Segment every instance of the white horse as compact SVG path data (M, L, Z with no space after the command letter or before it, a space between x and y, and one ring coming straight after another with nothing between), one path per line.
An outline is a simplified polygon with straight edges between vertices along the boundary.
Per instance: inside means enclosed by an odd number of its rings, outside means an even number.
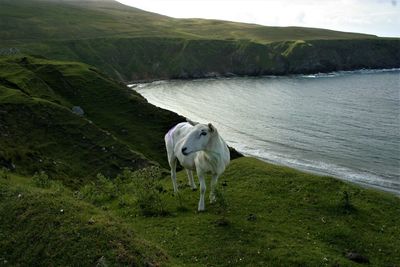
M171 168L171 176L174 189L174 193L178 191L176 179L176 165L178 160L186 170L190 186L195 190L196 186L193 179L193 175L192 171L196 170L200 185L200 199L198 205L198 211L202 211L205 209L204 198L206 189L205 178L206 173L212 173L210 198L210 202L215 202L215 196L214 192L219 176L222 174L229 163L230 159L230 153L226 143L218 133L217 129L210 123L206 124L195 123L189 120L187 122L179 123L165 134L165 140L168 157L168 161Z

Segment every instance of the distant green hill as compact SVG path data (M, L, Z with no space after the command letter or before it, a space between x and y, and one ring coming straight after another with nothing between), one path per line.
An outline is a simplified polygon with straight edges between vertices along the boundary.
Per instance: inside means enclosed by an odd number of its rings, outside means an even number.
M47 40L72 40L114 37L127 38L150 37L162 37L192 39L247 40L259 43L268 43L277 41L296 40L301 40L377 38L373 35L350 33L313 28L291 27L268 27L259 25L224 21L200 19L175 19L124 5L112 0L107 1L71 0L62 1L54 0L2 0L0 12L2 19L0 23L0 38L4 41L30 41L37 40L41 42Z
M80 61L93 65L106 72L113 77L123 81L147 79L194 78L214 76L278 74L322 72L363 68L388 68L400 66L400 39L381 38L371 35L341 32L321 29L294 27L272 27L224 21L197 19L176 19L125 6L115 1L99 1L3 0L0 4L0 40L0 54L6 54L16 49L25 53L40 55L56 59Z

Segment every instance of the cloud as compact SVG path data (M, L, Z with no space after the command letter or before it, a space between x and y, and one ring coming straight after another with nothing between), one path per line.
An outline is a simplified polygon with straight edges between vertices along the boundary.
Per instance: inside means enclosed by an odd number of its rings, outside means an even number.
M300 12L297 17L297 21L302 24L303 22L304 24L304 19L306 16L307 15L303 12Z

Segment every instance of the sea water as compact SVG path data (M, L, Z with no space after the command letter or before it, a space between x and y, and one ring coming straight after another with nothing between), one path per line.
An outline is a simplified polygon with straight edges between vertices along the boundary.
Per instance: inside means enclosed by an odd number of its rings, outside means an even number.
M309 75L228 78L214 79L163 81L130 86L141 94L152 104L176 112L193 120L205 123L212 122L217 128L227 143L246 155L254 156L267 161L307 171L334 176L347 180L379 188L400 194L400 70L359 71Z

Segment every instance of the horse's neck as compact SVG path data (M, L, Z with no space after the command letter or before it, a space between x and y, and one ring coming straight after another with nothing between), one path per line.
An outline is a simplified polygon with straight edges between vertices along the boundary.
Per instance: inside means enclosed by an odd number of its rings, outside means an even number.
M212 157L215 158L222 159L223 153L225 153L225 150L226 144L219 135L218 135L214 137L204 151L204 152L208 154Z

